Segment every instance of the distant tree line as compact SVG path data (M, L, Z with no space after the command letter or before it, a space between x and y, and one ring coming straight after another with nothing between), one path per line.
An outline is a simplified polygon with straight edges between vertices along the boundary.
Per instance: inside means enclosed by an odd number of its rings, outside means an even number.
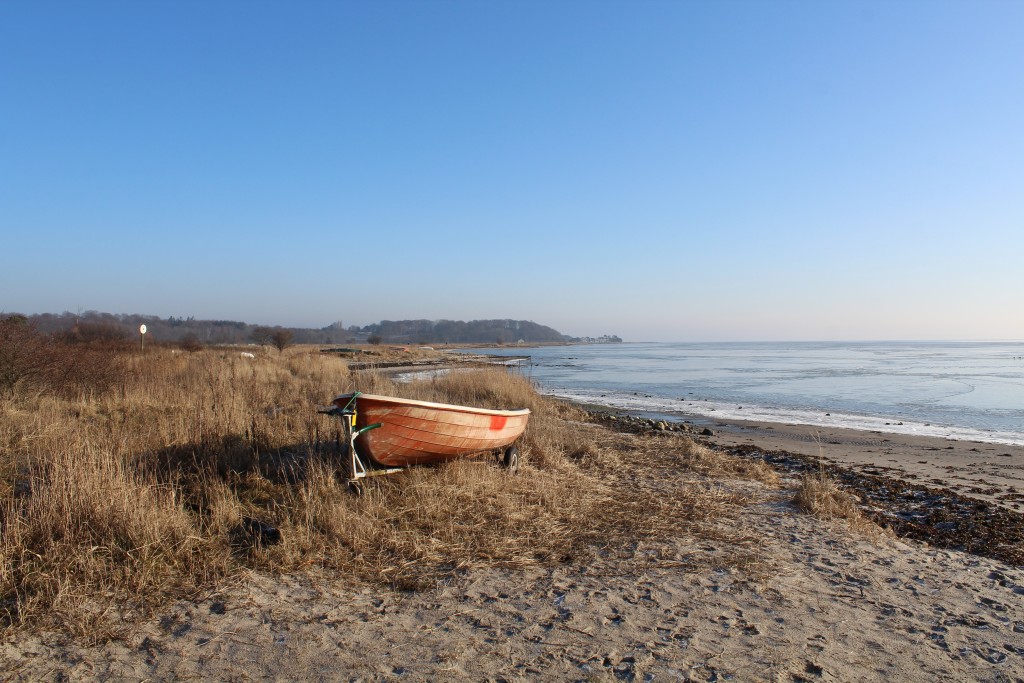
M336 323L319 329L301 328L266 327L237 321L219 320L199 320L193 317L163 317L139 314L114 314L88 310L82 313L38 314L24 317L39 331L47 334L62 333L81 333L93 338L101 334L106 337L138 340L140 325L145 324L147 328L146 341L183 343L190 347L214 345L260 343L276 346L277 342L272 338L275 333L286 331L292 335L286 344L332 344L355 340L353 334ZM264 337L263 330L271 330Z
M177 343L188 350L195 350L207 345L248 344L252 343L274 346L280 350L293 344L388 343L398 344L529 343L575 341L621 341L613 335L596 338L571 338L550 327L530 321L503 319L464 321L442 320L423 320L383 321L362 327L354 325L345 328L340 320L322 328L271 327L226 320L198 320L191 316L161 318L157 316L137 314L114 314L95 311L81 313L41 314L22 316L37 330L46 334L62 334L91 339L137 339L140 324L147 325L146 341Z
M411 343L426 344L449 343L472 343L561 342L567 338L552 328L529 321L504 319L494 320L459 321L445 320L425 320L383 321L360 328L360 334L377 337L388 343Z

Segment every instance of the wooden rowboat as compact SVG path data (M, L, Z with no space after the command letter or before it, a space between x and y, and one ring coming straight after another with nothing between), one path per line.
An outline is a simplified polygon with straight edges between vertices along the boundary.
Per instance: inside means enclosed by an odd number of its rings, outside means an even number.
M476 453L499 450L509 446L523 434L530 414L530 410L494 410L413 400L354 392L340 395L333 400L334 412L351 421L351 441L355 455L369 460L371 465L380 468L398 468L420 464L436 463ZM514 468L519 457L513 447L504 452L505 465Z

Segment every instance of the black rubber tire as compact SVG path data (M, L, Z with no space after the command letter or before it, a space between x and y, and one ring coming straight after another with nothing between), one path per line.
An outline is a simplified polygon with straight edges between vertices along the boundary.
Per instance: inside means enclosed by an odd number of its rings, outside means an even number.
M502 462L503 467L511 473L515 473L519 470L520 459L519 450L514 446L509 446L505 451L503 455Z

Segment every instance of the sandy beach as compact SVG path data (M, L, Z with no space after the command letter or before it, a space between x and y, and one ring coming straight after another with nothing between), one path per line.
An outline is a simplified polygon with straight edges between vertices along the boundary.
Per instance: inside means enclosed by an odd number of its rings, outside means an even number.
M843 520L825 521L799 511L792 502L796 479L785 472L776 483L713 477L662 467L630 467L617 475L617 486L652 487L712 486L735 502L717 523L725 533L743 532L740 546L680 529L677 537L659 545L636 543L598 549L590 561L524 570L471 570L420 593L358 585L326 572L279 576L251 571L219 590L171 605L143 623L128 625L122 638L91 645L44 633L10 638L1 648L4 678L14 680L175 680L179 679L409 681L459 680L670 681L922 681L949 680L1009 681L1024 680L1024 568L981 556L849 528ZM914 440L896 445L871 435L827 433L826 455L858 468L885 466L886 472L923 475L913 464L936 445ZM720 425L713 439L723 448L758 445L818 454L815 440L780 425ZM662 452L686 437L643 429L615 436L620 446ZM954 444L954 453L971 454L953 473L999 456L1000 448L971 460L974 445ZM939 452L935 473L956 456ZM888 457L882 466L871 460L870 448Z
M611 554L585 566L522 573L474 572L434 591L413 594L335 588L330 578L249 576L240 587L197 602L182 602L135 630L129 638L93 647L47 645L44 638L3 647L5 676L23 680L177 680L514 681L525 680L628 681L929 681L946 680L1013 681L1024 677L1024 572L960 553L935 550L891 540L867 540L796 513L774 492L756 490L750 507L738 521L763 537L758 580L752 580L739 571L705 568L695 571L670 563ZM699 546L685 550L714 555L716 548Z

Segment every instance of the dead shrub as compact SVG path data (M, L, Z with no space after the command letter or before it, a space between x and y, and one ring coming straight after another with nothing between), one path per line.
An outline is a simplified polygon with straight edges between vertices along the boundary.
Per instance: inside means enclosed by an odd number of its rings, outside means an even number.
M57 336L60 341L70 344L93 344L101 346L122 348L128 344L129 332L127 328L117 323L109 322L77 322L70 330Z
M197 352L203 349L204 345L196 333L187 333L178 341L178 347L182 350L191 353Z
M21 317L13 316L0 321L0 399L10 399L20 393L36 393L43 390L48 384L49 379L57 368L60 360L59 353L55 341L41 334Z
M107 393L129 381L130 371L127 367L125 353L120 347L108 348L101 346L76 347L72 352L66 348L58 348L61 358L50 375L48 389L62 396L73 399L83 395L98 395Z
M827 519L835 518L854 519L860 516L860 511L853 496L839 487L835 480L822 471L806 474L802 476L793 501L800 509L813 515Z
M800 509L818 518L827 520L844 519L851 529L873 536L888 533L863 513L860 508L856 496L841 488L833 478L823 471L819 471L802 475L793 500L794 504Z
M17 318L0 320L0 399L12 399L18 396L29 397L48 393L73 398L83 393L96 394L106 392L125 379L121 345L90 344L72 345L53 337L42 334L29 324Z

